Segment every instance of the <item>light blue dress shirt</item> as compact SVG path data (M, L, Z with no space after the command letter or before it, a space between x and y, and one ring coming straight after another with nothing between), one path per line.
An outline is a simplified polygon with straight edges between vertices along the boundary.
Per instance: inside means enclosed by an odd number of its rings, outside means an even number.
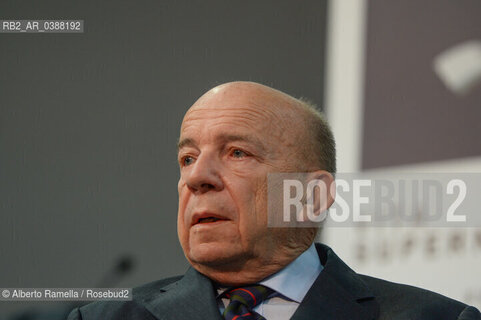
M290 319L314 282L319 275L323 268L320 262L318 254L314 244L313 243L310 247L291 263L278 272L264 279L259 283L278 292L276 296L265 300L254 308L254 311L262 315L267 319ZM229 302L229 298L218 299L220 313L222 313ZM221 288L217 290L219 294L224 292L227 288Z

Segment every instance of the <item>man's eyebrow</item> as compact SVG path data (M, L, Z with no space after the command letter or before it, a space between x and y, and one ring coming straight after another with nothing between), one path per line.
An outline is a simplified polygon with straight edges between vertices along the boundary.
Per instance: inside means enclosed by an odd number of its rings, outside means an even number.
M229 135L224 135L220 137L219 136L219 140L225 143L232 142L240 141L250 143L262 151L265 151L265 147L263 143L260 140L253 136L249 135L239 135L227 134Z
M250 143L251 143L256 147L262 151L265 151L265 147L262 142L253 136L249 135L240 135L228 134L226 135L222 135L217 138L217 140L223 143L225 143L239 141ZM185 138L181 140L180 140L177 145L177 150L179 150L184 147L187 146L196 146L196 141L195 143L194 139L189 138Z
M187 138L180 140L177 145L177 150L179 150L185 146L194 146L195 144L194 140L190 138Z

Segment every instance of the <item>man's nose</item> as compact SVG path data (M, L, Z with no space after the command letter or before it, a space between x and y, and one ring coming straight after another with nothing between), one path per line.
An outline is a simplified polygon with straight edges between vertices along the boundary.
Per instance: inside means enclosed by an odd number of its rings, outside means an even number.
M191 166L190 170L186 173L185 178L186 183L189 188L194 192L200 193L204 193L210 191L219 191L223 189L223 184L220 175L220 165L214 156L205 155L201 154Z

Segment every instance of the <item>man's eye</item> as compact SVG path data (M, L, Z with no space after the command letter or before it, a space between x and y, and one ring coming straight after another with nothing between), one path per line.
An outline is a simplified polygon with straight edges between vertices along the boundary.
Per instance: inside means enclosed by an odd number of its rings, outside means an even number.
M186 156L182 158L181 162L183 166L187 166L193 163L194 159L190 156Z
M239 158L244 157L247 155L244 151L238 149L234 149L236 150L233 150L232 154L235 158Z

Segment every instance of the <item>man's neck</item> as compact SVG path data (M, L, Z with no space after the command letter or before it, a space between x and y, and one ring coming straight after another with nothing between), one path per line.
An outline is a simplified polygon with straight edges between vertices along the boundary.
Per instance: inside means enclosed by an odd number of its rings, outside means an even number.
M279 258L274 259L270 257L266 259L259 258L227 265L217 266L211 266L192 263L192 266L198 271L217 283L223 286L239 286L256 283L278 272L293 261L304 252L308 248L298 248L300 249L291 251L289 255L279 255Z

